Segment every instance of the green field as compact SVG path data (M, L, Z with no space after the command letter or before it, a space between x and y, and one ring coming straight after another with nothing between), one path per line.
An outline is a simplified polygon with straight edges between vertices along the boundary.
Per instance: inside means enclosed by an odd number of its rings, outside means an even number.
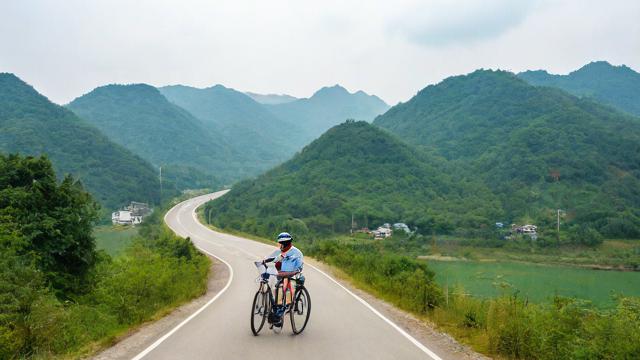
M611 294L623 294L627 296L640 296L640 272L625 272L596 270L564 266L556 266L509 262L448 261L429 260L428 265L436 272L436 279L439 284L450 291L457 287L459 291L463 291L476 297L482 298L493 297L504 294L512 294L517 290L519 295L528 298L530 301L540 303L556 295L575 297L592 301L595 305L605 307L613 305Z
M109 255L114 256L118 255L122 251L130 244L138 232L136 227L128 226L101 225L94 228L94 235L96 239L96 245L97 249L106 251Z

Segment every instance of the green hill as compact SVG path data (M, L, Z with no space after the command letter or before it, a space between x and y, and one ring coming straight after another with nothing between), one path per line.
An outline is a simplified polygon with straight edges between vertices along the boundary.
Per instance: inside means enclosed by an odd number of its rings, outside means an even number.
M223 138L228 139L234 149L247 157L250 164L259 170L265 170L278 164L292 155L299 147L290 141L291 135L299 132L295 126L283 121L264 109L264 107L245 94L220 85L202 89L179 85L159 88L163 95L172 102L190 112Z
M640 120L589 100L577 98L557 89L532 86L508 72L480 70L465 76L456 76L424 89L408 102L395 106L373 123L391 131L407 141L421 146L449 159L460 169L464 169L485 182L500 198L508 220L519 222L536 221L544 230L554 228L556 208L568 211L563 221L569 228L579 232L577 227L593 227L607 236L628 237L640 236L640 152Z
M386 103L376 96L367 94L362 91L351 93L339 85L325 87L319 90L309 98L275 105L265 105L269 110L279 117L304 129L305 135L300 144L303 145L314 139L333 126L341 123L348 119L371 121L378 115L384 113L389 107Z
M518 74L519 77L536 86L548 86L557 87L577 96L588 97L632 114L640 116L640 74L627 66L613 66L604 60L590 63L577 70L566 75L553 75L543 70L529 71Z
M80 180L85 186L108 211L123 205L132 200L154 202L159 201L159 185L156 172L151 165L129 151L111 141L93 126L78 117L70 111L51 102L13 74L0 73L0 151L7 153L19 153L31 155L45 154L52 162L57 173L61 176L69 173Z
M348 121L329 130L290 160L255 179L239 182L227 195L208 204L205 210L220 227L236 229L268 236L285 229L295 232L298 236L309 233L347 232L351 225L352 214L359 226L378 226L386 222L405 221L423 233L450 232L457 228L474 229L500 215L497 202L486 188L474 181L455 176L446 167L442 159L416 151L393 136L365 122Z
M218 136L212 132L199 120L183 109L169 102L156 88L143 84L133 85L110 85L97 88L71 102L67 107L96 126L114 141L145 158L156 166L166 166L168 170L180 167L195 168L198 172L216 176L217 181L229 181L251 172L241 163L244 159L241 154L232 150L226 139Z

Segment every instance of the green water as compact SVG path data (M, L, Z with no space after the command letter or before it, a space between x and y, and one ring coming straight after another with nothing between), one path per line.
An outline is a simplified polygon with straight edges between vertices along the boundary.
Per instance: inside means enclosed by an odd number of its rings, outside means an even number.
M429 265L436 273L436 281L444 287L448 285L449 289L459 285L465 292L477 297L485 298L498 296L504 294L513 294L517 289L519 296L527 297L532 302L544 302L557 295L579 298L589 300L598 306L607 307L613 305L612 294L622 294L628 296L640 296L640 272L625 272L594 270L570 267L503 262L443 261L436 261L430 260Z

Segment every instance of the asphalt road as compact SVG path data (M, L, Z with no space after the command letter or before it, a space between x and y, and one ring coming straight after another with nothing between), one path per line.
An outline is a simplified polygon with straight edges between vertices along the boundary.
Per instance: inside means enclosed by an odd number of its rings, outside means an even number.
M178 204L167 213L164 221L180 236L189 236L198 248L218 258L231 268L231 275L226 287L213 299L133 359L264 359L288 357L307 359L439 359L432 351L409 335L362 300L327 275L309 264L305 265L306 286L312 299L312 309L309 323L301 335L293 336L288 318L281 334L276 334L265 326L259 336L252 336L249 321L253 296L258 286L256 280L258 273L253 263L272 252L275 247L238 237L212 231L198 222L195 215L195 209L210 199L222 196L225 191L193 198Z

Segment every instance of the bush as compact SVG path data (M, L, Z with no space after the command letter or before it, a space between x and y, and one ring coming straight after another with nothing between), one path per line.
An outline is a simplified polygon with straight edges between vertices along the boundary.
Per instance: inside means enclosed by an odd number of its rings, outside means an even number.
M442 300L442 292L435 282L433 273L424 262L417 261L410 258L376 251L370 247L364 246L342 244L336 241L321 241L306 249L308 254L342 269L356 280L377 292L403 309L422 314L426 314L430 310L441 304Z

